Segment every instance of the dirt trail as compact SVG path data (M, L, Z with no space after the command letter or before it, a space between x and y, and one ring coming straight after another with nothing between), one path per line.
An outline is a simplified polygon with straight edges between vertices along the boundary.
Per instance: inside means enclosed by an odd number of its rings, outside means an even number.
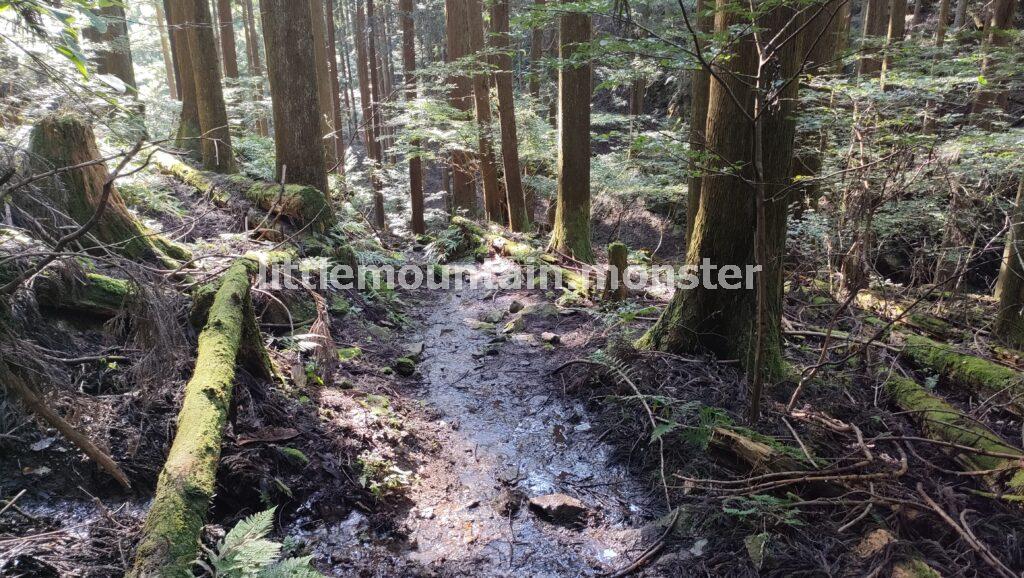
M405 494L411 504L397 524L407 539L383 552L380 542L357 539L367 523L358 512L332 530L331 548L350 548L338 572L351 564L384 576L394 572L451 576L593 576L624 565L641 550L640 529L649 518L650 492L625 472L608 464L608 449L599 438L581 404L563 394L561 381L550 372L573 354L569 351L583 339L572 331L581 322L555 313L539 292L493 292L479 289L459 291L432 291L412 314L419 328L410 340L423 342L422 385L410 394L426 404L426 417L408 425L429 450L418 452L417 479ZM586 526L573 528L543 520L527 506L529 498L558 492L579 499L588 509ZM480 320L506 311L497 329L515 316L506 312L513 300L542 313L524 315L524 328L504 339L480 327ZM478 278L507 272L512 265L502 259L467 267L467 273ZM540 342L541 331L559 332L562 342L553 348Z

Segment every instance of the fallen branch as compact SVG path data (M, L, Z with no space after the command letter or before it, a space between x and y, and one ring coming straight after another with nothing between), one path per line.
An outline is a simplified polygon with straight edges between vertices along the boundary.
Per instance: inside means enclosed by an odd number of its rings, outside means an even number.
M132 489L128 478L110 456L97 447L87 436L76 429L45 404L20 377L13 373L6 364L0 361L0 376L8 391L15 395L31 411L37 415L57 430L116 480L124 489Z

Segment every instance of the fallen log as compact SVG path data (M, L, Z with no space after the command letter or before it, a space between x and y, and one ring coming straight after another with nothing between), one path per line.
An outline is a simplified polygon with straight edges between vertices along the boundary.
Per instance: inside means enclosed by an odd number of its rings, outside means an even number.
M87 315L108 319L115 317L127 306L135 293L132 282L94 273L85 273L84 278L67 281L56 276L43 274L36 278L33 285L37 301L41 307L55 310Z
M914 380L891 376L884 387L898 407L910 413L927 437L952 444L972 447L986 453L1017 455L1024 459L1024 453L1005 442L997 435L980 426L976 421L969 419L943 400L927 391ZM1024 463L1019 459L1015 460L962 450L953 449L957 461L964 465L967 471L993 471L983 477L994 487L1005 487L1006 491L1017 496L1024 495Z
M267 360L252 311L250 289L251 260L239 259L223 274L208 312L206 324L200 335L194 374L186 386L184 399L177 420L178 428L166 461L159 477L155 496L144 526L132 569L127 574L131 577L168 576L191 576L191 567L198 554L199 540L207 509L214 492L223 434L232 397L236 363L256 355L261 360ZM247 364L264 362L250 359ZM271 375L271 369L265 368L265 375Z
M573 292L585 297L589 295L596 289L596 285L591 277L580 272L560 266L556 258L527 243L513 240L491 231L483 231L483 237L496 252L510 259L523 267L536 267L541 275L550 274L561 281L563 286Z
M87 223L100 208L110 174L99 152L92 128L76 115L56 113L47 116L40 120L33 129L30 140L30 148L38 171L42 172L71 167L77 168L56 173L53 178L45 181L42 189L50 206L44 206L25 191L18 192L14 198L16 205L53 232L55 238L67 232L68 218L80 225ZM117 253L130 258L159 263L165 266L177 267L177 261L188 259L190 255L187 251L146 229L130 212L113 184L98 220L85 239L79 240L85 245L105 245Z
M323 192L311 186L292 184L282 185L278 183L254 180L242 175L225 175L199 170L170 154L158 153L153 158L153 162L160 172L194 188L208 197L218 206L226 206L232 197L246 199L275 218L284 218L295 228L305 232L322 233L334 225L334 215L328 199Z
M930 370L940 375L945 381L968 389L994 403L1001 404L1009 411L1019 416L1024 416L1024 376L1018 371L973 355L961 353L952 346L921 336L910 334L904 334L901 355L917 367Z
M27 408L57 430L116 480L124 489L132 489L128 478L110 456L99 448L84 434L79 431L61 417L41 400L21 378L12 372L6 364L0 361L0 379L4 384L9 392L19 399Z

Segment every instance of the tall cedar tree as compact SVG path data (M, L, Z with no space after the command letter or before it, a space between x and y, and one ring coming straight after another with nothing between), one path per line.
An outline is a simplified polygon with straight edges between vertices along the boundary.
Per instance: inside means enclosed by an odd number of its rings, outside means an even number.
M219 36L224 74L227 78L237 79L239 75L232 11L231 0L217 0L217 15L219 32Z
M105 23L105 29L101 30L92 26L86 27L83 31L85 38L97 45L94 58L97 73L116 77L133 90L137 87L124 8L122 4L111 4L98 9L97 14Z
M691 72L691 113L689 135L690 150L693 154L693 159L699 166L700 162L699 158L704 148L704 132L706 123L710 85L710 75L706 68L701 67ZM714 26L714 11L708 7L708 0L697 0L695 11L696 17L696 46L704 60L709 60L706 50L706 41L703 35L712 33ZM688 182L686 239L689 240L692 230L692 224L699 205L701 190L701 176L695 169L691 174Z
M863 75L877 75L881 69L882 61L877 57L878 47L887 35L889 22L889 14L890 0L866 0L862 39L865 45L872 45L865 48L865 55L860 58L858 72Z
M531 29L531 37L529 59L530 66L529 91L534 100L539 102L540 96L540 81L543 72L541 62L543 55L544 30L541 26L536 26ZM542 10L545 4L545 0L534 0L534 10L538 11Z
M384 199L378 171L382 169L384 154L381 142L383 118L380 105L382 95L381 91L382 71L378 61L377 48L377 35L378 24L375 9L374 0L366 0L367 16L367 56L370 75L370 92L371 100L370 105L371 121L375 153L374 159L376 166L372 178L374 193L374 214L376 227L383 230L386 226Z
M782 263L786 226L786 195L782 194L788 185L795 130L793 114L798 82L787 82L799 69L801 58L800 35L789 35L789 40L762 69L762 75L758 78L758 55L753 35L749 34L734 41L733 53L711 81L706 127L706 146L716 154L702 180L700 200L685 263L695 267L708 260L718 266L737 265L743 270L761 260L765 279L763 359L757 360L758 293L744 282L741 289L727 289L702 283L690 289L678 289L657 323L640 340L637 346L674 352L708 350L722 358L739 359L744 368L751 371L758 364L770 378L781 374L780 330L782 298ZM758 19L761 37L774 38L795 15L791 8L780 5ZM717 0L715 32L725 35L739 22L733 0ZM763 103L755 124L755 79L759 87L786 86L771 102ZM764 200L762 218L758 219L758 196ZM756 241L759 236L763 252L757 260ZM791 23L785 30L794 31L799 27ZM757 235L759 219L765 226ZM728 167L740 167L730 175Z
M402 52L406 102L411 103L417 99L417 80L415 75L416 65L415 40L414 1L410 0L399 0L398 10L402 33ZM410 188L411 216L411 228L414 234L425 234L423 180L422 161L418 153L410 156L408 163ZM418 147L421 142L417 139L413 139L410 144L414 148Z
M308 2L289 0L260 0L260 5L275 127L276 180L312 186L326 193L328 189L324 152L320 137L319 105L317 93L309 88L316 83L311 15Z
M887 27L887 31L884 58L882 68L883 78L887 71L891 70L893 58L898 45L903 41L906 31L907 0L891 0L890 5L889 21Z
M175 138L175 147L189 152L198 156L201 152L199 115L195 87L195 79L185 18L186 2L166 0L165 7L171 38L172 51L181 102L181 110Z
M496 69L494 75L497 90L499 119L501 135L501 147L509 227L514 231L521 232L526 231L529 225L520 169L513 88L512 49L510 30L509 0L495 0L491 5L491 25L493 29L492 40L494 48Z
M174 71L173 58L171 51L170 44L166 27L166 17L164 13L162 0L159 0L153 3L156 12L155 17L160 37L161 45L161 52L164 64L166 76L166 80L170 96L172 100L179 100L177 82Z
M223 173L232 173L236 171L226 109L221 81L220 67L216 57L216 44L213 34L210 6L206 0L181 0L185 16L189 49L194 77L194 86L201 133L201 154L204 168Z
M994 328L995 334L1008 345L1017 349L1024 348L1024 175L1021 175L1017 190L1016 202L1010 215L1011 227L1007 236L1006 247L997 282L997 296L999 308Z
M445 0L445 21L447 62L452 63L457 62L471 54L470 23L470 12L471 0ZM476 214L476 198L474 181L471 169L470 152L460 149L452 152L451 173L452 203L454 210L466 210L471 216ZM467 74L456 73L451 80L450 104L453 108L466 114L467 119L474 106L472 82Z
M356 50L356 63L362 116L363 138L367 153L371 160L375 159L376 154L372 129L371 99L370 82L365 33L366 27L365 12L361 1L354 16L353 34Z
M980 87L975 97L971 112L975 117L976 124L983 127L990 127L995 116L990 111L1000 108L1005 108L1007 101L1007 93L1003 84L999 68L1000 64L997 56L990 52L985 55L982 65L982 77L989 76L987 86ZM1003 49L1009 45L1012 36L1008 33L1013 27L1016 2L1012 0L994 0L990 21L987 22L988 34L984 42L987 49Z
M591 41L591 19L588 14L569 10L561 15L559 25L559 56L561 63L558 86L558 164L555 218L548 250L568 256L585 263L594 263L594 255L591 244L590 137L590 104L592 93L592 68L589 60L580 61L581 46Z
M345 144L343 136L344 115L342 111L342 93L340 85L337 62L336 35L334 12L334 0L327 0L325 4L326 15L327 49L328 66L331 85L333 124L335 135L334 142L338 176L345 176Z
M486 59L481 54L484 48L484 29L482 13L482 3L478 0L469 0L468 8L469 12L471 52L476 56L473 65L477 70L473 76L473 91L477 122L479 147L478 158L484 192L485 215L487 219L502 224L507 224L507 206L502 194L498 179L497 165L493 142L493 125L490 104L490 89L489 74L482 70L486 65Z
M263 71L260 52L259 37L255 26L254 9L252 0L244 0L243 8L246 36L247 61L249 69L249 75L255 79L253 89L254 97L258 102L264 99ZM261 114L256 121L256 132L262 136L269 136L268 120Z
M319 118L321 126L321 141L329 168L333 167L336 161L336 151L335 136L333 132L333 98L331 94L331 88L330 75L328 66L324 4L323 0L306 0L310 11L312 27L316 81L317 100L319 104Z

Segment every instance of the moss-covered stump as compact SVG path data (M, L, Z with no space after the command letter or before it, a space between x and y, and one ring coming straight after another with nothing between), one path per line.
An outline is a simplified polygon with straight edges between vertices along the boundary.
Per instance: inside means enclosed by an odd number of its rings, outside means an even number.
M922 386L910 379L891 377L884 386L896 405L913 416L926 436L939 441L976 448L983 452L1020 456L1024 457L1024 453L1008 444L995 434L983 428L974 420L968 418L946 402L925 390ZM1024 474L1020 459L1009 459L953 449L956 459L970 471L1001 470L985 477L991 484L998 487L1004 484L1006 492L1019 496L1024 496Z
M231 402L237 361L250 352L263 349L251 310L250 285L251 261L243 259L237 261L223 274L210 307L205 327L200 334L194 374L186 386L184 398L177 422L177 431L165 464L160 474L155 495L142 532L133 567L127 575L133 577L184 577L192 575L191 568L198 554L200 536L209 503L215 490L216 472L221 450L223 431Z
M92 128L79 117L71 114L52 114L41 119L33 128L30 140L30 150L35 160L34 171L43 172L90 163L77 169L60 172L54 179L47 180L43 189L51 205L81 225L89 221L100 206L110 174L104 162L96 162L101 158ZM114 251L127 257L177 267L176 261L189 258L188 252L148 230L133 216L118 193L115 185L111 184L111 190L102 214L83 242L106 245ZM63 228L69 223L56 222L52 211L33 202L24 195L18 195L15 200L25 211L53 230L56 239L69 231Z
M986 399L991 398L993 402L1005 404L1005 408L1017 415L1024 416L1024 375L1017 371L974 355L961 353L952 346L921 336L910 334L903 335L904 344L901 355L918 367L930 370L938 374L949 383L966 388Z
M197 169L174 156L160 153L154 156L153 161L160 172L194 188L208 197L216 204L225 207L233 197L247 200L270 214L271 218L284 218L295 228L308 233L322 233L334 225L334 215L328 199L322 191L310 186L291 184L283 185L271 182L253 180L242 175L222 175Z
M106 319L115 317L128 305L135 292L133 284L129 281L94 273L86 273L83 279L65 280L56 275L44 274L36 278L33 285L37 301L41 307L57 310L90 315Z
M628 248L624 243L617 241L608 245L608 263L609 269L606 274L604 289L604 298L617 301L625 300L628 296L628 288L626 285L626 279L628 264Z

